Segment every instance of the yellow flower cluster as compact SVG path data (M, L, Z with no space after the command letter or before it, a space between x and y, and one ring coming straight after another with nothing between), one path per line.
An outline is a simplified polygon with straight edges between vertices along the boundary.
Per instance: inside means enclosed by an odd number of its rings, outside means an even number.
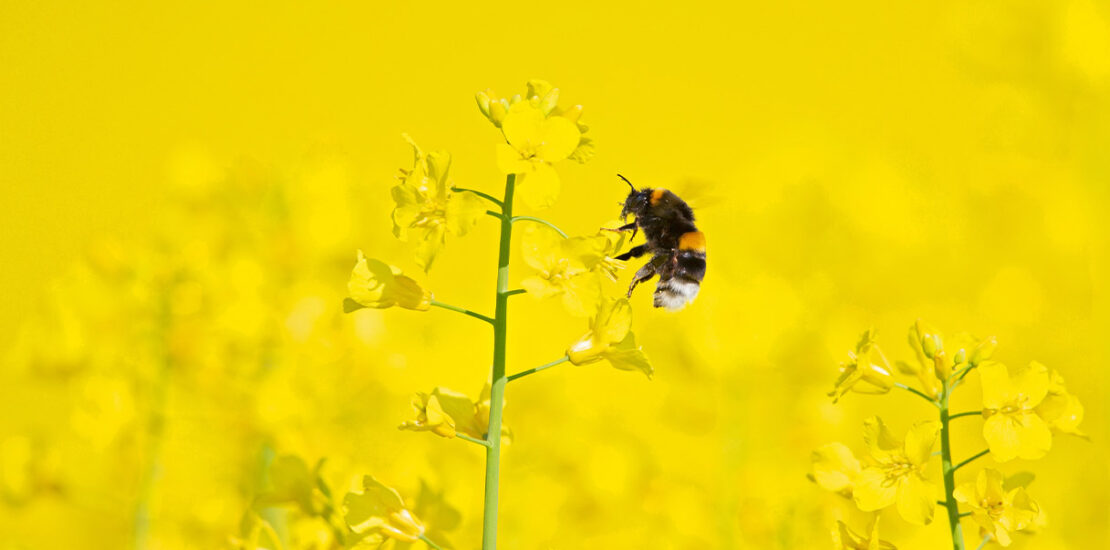
M852 499L860 511L875 512L895 504L904 520L924 526L932 521L937 503L946 508L956 548L964 548L959 528L959 505L964 504L984 535L1007 547L1015 533L1044 525L1041 507L1029 497L1023 486L1010 487L1002 474L991 468L981 470L976 481L955 486L955 472L986 454L999 463L1017 458L1032 459L1042 458L1051 447L1053 433L1082 435L1078 427L1084 412L1079 400L1068 392L1061 375L1034 361L1028 367L1012 371L992 358L998 343L993 337L979 340L963 336L954 339L956 352L948 354L943 334L919 321L911 327L908 340L916 358L913 363L899 362L899 372L917 377L919 390L895 381L871 330L864 332L829 395L836 400L849 391L874 394L890 392L894 388L904 389L939 409L939 419L916 422L901 441L892 436L878 416L865 421L864 437L869 453L861 462L844 444L830 443L813 451L811 479L824 489ZM954 465L948 435L950 421L963 416L982 416L982 435L988 449ZM951 396L971 372L978 372L982 388L982 410L952 414L949 410ZM836 537L841 548L859 548L877 544L878 538L864 539L841 524ZM945 500L937 501L938 487L926 476L933 455L940 454ZM942 441L938 454L933 452L939 436Z

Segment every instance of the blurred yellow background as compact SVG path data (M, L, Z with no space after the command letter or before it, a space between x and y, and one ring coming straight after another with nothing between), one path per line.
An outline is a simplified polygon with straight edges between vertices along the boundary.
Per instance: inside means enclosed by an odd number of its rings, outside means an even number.
M562 89L563 103L581 103L599 154L588 164L559 166L564 188L557 206L541 214L573 234L588 234L619 213L620 172L639 185L699 190L698 223L708 236L708 271L699 301L678 315L652 310L646 289L634 296L634 327L657 370L654 380L601 365L559 367L509 385L506 418L517 438L503 455L501 542L503 548L824 548L837 518L859 527L865 517L806 480L811 449L836 440L858 449L863 418L880 413L898 434L933 411L909 395L848 396L834 406L826 395L860 332L873 325L891 358L911 358L904 332L920 316L946 331L999 337L998 359L1015 367L1036 359L1060 371L1086 407L1086 440L1058 437L1045 461L1006 463L1001 470L1036 472L1030 492L1048 512L1049 527L1014 548L1100 548L1110 544L1110 428L1107 424L1110 200L1110 5L1086 0L1056 2L824 3L421 3L194 2L177 8L143 3L6 2L0 9L0 347L0 548L227 548L274 455L327 458L327 475L344 490L352 475L371 473L410 499L453 507L435 526L458 548L478 547L483 455L475 446L395 429L409 414L409 395L441 385L476 395L489 372L488 329L449 311L339 311L356 248L399 265L446 302L491 311L498 235L492 218L446 248L426 278L391 233L389 188L412 157L402 131L426 148L451 151L455 184L499 194L503 184L493 156L499 135L474 107L473 92L520 93L528 78L545 78ZM510 373L557 358L584 327L553 302L519 297L511 304ZM912 527L886 511L882 536L904 549L946 548L947 526ZM974 419L953 434L958 458L984 447ZM978 405L977 383L957 397L956 410ZM311 549L309 529L282 535Z

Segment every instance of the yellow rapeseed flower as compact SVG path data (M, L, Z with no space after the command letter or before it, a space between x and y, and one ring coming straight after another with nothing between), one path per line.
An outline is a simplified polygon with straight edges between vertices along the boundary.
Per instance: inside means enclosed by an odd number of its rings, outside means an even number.
M923 525L931 522L936 502L936 492L933 484L925 479L924 472L932 453L931 449L937 437L940 424L934 421L925 421L914 424L906 435L904 442L894 439L880 418L872 417L865 422L864 437L869 449L872 465L863 469L853 486L853 498L860 509L866 511L876 511L896 503L901 516L909 522Z
M828 393L836 401L849 391L868 394L880 394L888 392L893 386L894 381L891 375L891 370L886 358L874 340L874 331L869 329L862 334L854 353L849 353L849 361L840 365L840 375L833 390Z
M823 489L837 493L847 498L851 498L855 481L862 471L860 463L849 448L841 443L830 443L817 449L811 454L812 474L812 479Z
M375 259L367 259L359 250L356 265L352 271L348 284L349 297L344 301L344 309L348 312L363 308L375 308L382 309L394 306L415 310L429 310L431 302L431 293L423 288L414 280L402 274L400 269Z
M650 378L653 373L653 368L641 348L636 342L634 335L631 331L632 311L628 298L606 298L601 301L594 317L591 322L589 331L567 349L569 361L576 365L592 363L603 359L608 360L613 367L622 370L640 370Z
M561 295L565 308L574 316L587 317L596 312L602 293L600 274L615 280L615 271L623 266L622 262L613 259L623 244L624 238L607 231L588 237L563 238L553 230L545 226L535 226L525 233L521 241L523 259L531 267L536 270L536 274L522 279L521 286L538 299Z
M518 174L517 190L526 203L533 208L546 208L554 204L560 189L559 177L552 165L569 157L578 146L581 135L574 123L561 116L546 117L541 109L529 102L521 102L512 106L502 123L501 128L507 143L498 144L497 151L498 166L504 174Z
M876 516L869 535L865 536L858 534L853 531L842 521L837 521L837 529L833 531L834 547L839 550L896 550L895 546L889 542L880 540L878 534L878 516Z
M425 528L422 522L418 519L406 508L402 499L397 491L381 483L371 476L367 475L363 479L363 493L347 493L344 503L346 509L345 520L352 531L363 537L362 542L381 542L387 537L403 542L415 542L424 534Z
M1063 378L1057 371L1053 370L1050 376L1048 392L1045 398L1035 409L1036 414L1046 421L1053 432L1088 437L1078 427L1084 417L1084 407L1076 396L1068 392Z
M487 208L481 197L469 192L452 192L447 180L452 157L444 151L425 153L407 134L403 136L414 149L414 162L412 170L402 170L401 182L392 188L391 193L396 206L392 213L394 235L403 241L416 243L415 258L417 263L424 271L428 270L449 235L464 236L486 212Z
M1022 486L1006 491L1003 486L1003 475L994 469L985 469L980 471L976 481L963 484L955 489L954 496L958 501L967 505L970 509L972 519L979 525L982 534L989 534L1002 546L1010 546L1012 533L1034 525L1040 513L1039 506L1028 495Z
M484 437L485 427L478 424L476 414L476 404L465 395L443 387L436 387L430 394L421 392L413 396L412 405L416 413L416 418L401 424L399 429L418 431L430 431L445 438L454 438L458 432L479 439Z
M1049 375L1045 366L1035 362L1011 375L1006 366L1000 363L988 361L979 366L983 395L983 414L984 418L983 435L989 446L991 454L997 461L1002 462L1015 458L1034 459L1043 457L1051 447L1052 437L1048 424L1037 414L1036 409L1046 397L1049 387Z

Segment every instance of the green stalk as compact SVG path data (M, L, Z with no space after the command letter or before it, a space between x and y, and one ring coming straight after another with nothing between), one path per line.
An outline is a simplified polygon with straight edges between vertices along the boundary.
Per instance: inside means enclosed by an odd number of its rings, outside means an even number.
M941 427L941 453L945 498L944 504L947 511L954 550L965 550L958 504L953 495L955 486L955 474L957 467L953 467L950 440L949 425L950 421L949 410L949 399L950 395L949 388L943 386L939 403Z
M509 174L506 179L501 226L494 325L494 352L491 380L489 424L486 439L490 443L486 451L486 467L483 515L483 535L482 550L495 550L498 519L498 493L503 401L506 383L507 306L510 293L508 286L509 264L511 246L513 197L515 189L515 174Z

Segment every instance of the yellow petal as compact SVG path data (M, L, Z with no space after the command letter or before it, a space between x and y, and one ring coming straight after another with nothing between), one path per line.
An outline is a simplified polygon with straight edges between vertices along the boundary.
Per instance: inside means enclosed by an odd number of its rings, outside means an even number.
M986 419L983 428L983 437L987 441L992 457L999 462L1006 462L1017 457L1021 448L1021 444L1015 424L1007 415L995 414Z
M529 224L527 229L520 238L522 257L526 264L534 269L550 273L557 269L559 260L562 254L563 238L551 228L540 224Z
M600 338L607 343L615 343L622 340L631 328L632 316L632 308L628 299L622 298L606 300L600 307L595 326Z
M932 454L932 448L937 438L940 428L940 423L935 421L921 421L913 425L907 434L905 440L904 451L909 460L916 465L921 465L927 463Z
M611 346L603 353L603 357L615 368L619 370L638 370L644 373L650 379L653 375L654 370L646 355L637 343L633 333L628 332L626 337L620 342Z
M423 271L428 272L435 258L445 243L446 233L446 226L442 224L437 224L433 226L424 228L416 228L409 231L410 241L415 241L416 245L414 252L414 258L416 263Z
M453 193L448 199L445 211L445 219L448 231L453 234L461 236L467 234L485 214L487 210L485 201L473 193L467 192Z
M993 361L987 361L978 367L983 393L983 406L987 409L997 409L1003 407L1013 393L1008 371L1004 364Z
M597 274L592 272L587 272L571 278L564 287L563 304L569 314L578 317L588 317L596 312L602 298L601 281Z
M853 480L861 473L861 465L848 447L840 443L832 443L823 446L813 451L811 458L814 480L823 489L834 492L851 491Z
M527 102L522 101L513 105L503 121L501 127L504 135L509 144L518 151L538 146L542 141L542 131L544 127L544 116L541 110Z
M562 117L554 116L545 120L542 125L540 137L541 141L537 151L537 157L552 163L567 159L578 146L581 135L576 125Z
M577 365L582 365L601 360L601 354L608 346L600 343L597 339L595 332L591 330L582 336L567 349L566 353L571 363Z
M536 162L532 164L533 170L518 177L516 190L526 204L530 207L536 209L544 209L553 205L558 197L561 185L557 172L548 163Z
M546 279L536 276L532 276L521 280L521 285L529 294L538 299L542 299L557 295L563 292L563 288L552 284Z
M1015 424L1017 435L1020 445L1018 452L1018 457L1023 459L1032 460L1043 458L1051 448L1052 438L1051 432L1047 424L1037 414L1029 413L1020 416L1020 421Z
M896 501L898 484L888 483L884 472L876 467L869 467L864 469L856 479L853 485L853 499L858 507L864 511L876 511L891 505Z
M399 269L374 259L367 259L359 250L357 262L348 283L349 303L344 305L347 312L360 307L387 308L396 305L413 310L426 310L430 308L431 294L420 286L415 280L401 274Z
M933 486L916 474L901 476L898 483L897 494L898 509L901 516L908 522L920 525L925 525L931 522L936 505L936 496Z
M498 167L503 174L517 174L530 172L533 168L533 163L521 156L520 152L509 145L505 143L499 143L496 147L496 159Z
M379 533L406 542L415 542L424 531L423 525L405 509L400 495L394 490L379 482L371 476L364 476L363 481L363 493L348 493L344 501L346 522L356 534L370 534Z
M868 447L871 455L875 459L880 460L893 454L900 454L903 450L902 442L898 441L891 433L880 418L876 416L866 419L864 425L864 440Z
M1033 361L1028 367L1020 370L1012 377L1013 389L1025 398L1025 406L1031 408L1039 404L1044 398L1048 392L1050 380L1047 368L1041 363Z

